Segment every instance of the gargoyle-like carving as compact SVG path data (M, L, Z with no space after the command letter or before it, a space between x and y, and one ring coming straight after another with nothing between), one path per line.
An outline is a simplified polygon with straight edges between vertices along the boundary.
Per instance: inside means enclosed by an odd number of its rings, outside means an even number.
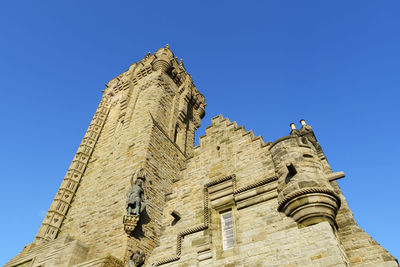
M145 253L139 250L133 252L130 258L127 266L130 267L138 267L142 266L145 260Z

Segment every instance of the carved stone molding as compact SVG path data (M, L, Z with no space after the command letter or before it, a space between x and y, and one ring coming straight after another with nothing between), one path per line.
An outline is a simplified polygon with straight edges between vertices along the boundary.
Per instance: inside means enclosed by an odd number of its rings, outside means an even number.
M204 224L198 225L183 231L178 234L177 237L176 253L175 255L160 259L152 264L154 266L158 266L179 260L181 256L181 252L182 241L185 236L191 234L202 231L208 229L210 224L209 211L209 196L212 202L214 190L215 189L215 193L221 190L228 192L229 191L232 197L232 201L234 199L236 194L242 193L276 181L277 177L276 176L270 177L238 189L236 187L236 175L230 175L207 183L204 187L204 208L203 212L204 216ZM210 258L211 253L208 249L206 254L202 256L206 259ZM232 190L227 190L228 186L230 186ZM218 189L217 186L219 186L222 185L222 187Z
M139 220L139 216L131 215L125 215L123 218L124 229L128 236L132 235L131 234L134 230Z
M140 267L144 264L146 256L145 257L145 253L140 250L137 250L133 252L128 262L128 263L127 267Z
M283 212L288 216L292 217L300 226L308 226L325 221L328 221L333 227L337 227L335 220L337 212L340 206L340 199L334 191L324 188L312 187L299 190L289 194L279 203L278 210Z

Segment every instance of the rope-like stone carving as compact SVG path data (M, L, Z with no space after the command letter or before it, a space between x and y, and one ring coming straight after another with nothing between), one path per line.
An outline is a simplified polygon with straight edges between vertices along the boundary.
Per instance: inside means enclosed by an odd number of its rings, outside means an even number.
M203 211L204 219L204 224L193 227L183 231L178 234L177 236L176 255L165 258L157 261L153 263L153 266L157 266L176 261L180 259L182 243L182 239L187 235L202 231L208 229L210 222L209 218L208 195L208 187L215 184L232 179L233 176L224 177L224 178L209 183L204 186L204 207Z
M164 258L153 263L152 266L158 266L179 260L181 255L182 249L182 241L184 236L199 232L208 229L210 224L209 210L208 199L208 187L230 180L231 180L234 188L234 194L240 193L249 190L278 180L277 176L273 176L268 178L249 185L236 190L236 175L230 175L207 183L204 187L204 211L203 209L204 217L204 224L196 226L180 232L177 236L176 255Z
M277 176L273 176L268 178L254 183L243 187L238 189L234 191L234 194L236 194L252 189L278 180L278 178Z
M235 189L236 185L236 176L234 175L231 175L227 176L214 180L210 182L205 185L205 188L207 188L214 185L227 181L231 179L232 179L234 186Z
M153 266L157 266L165 264L176 261L180 259L180 256L176 255L177 256L171 256L160 260L154 263L153 262Z
M207 199L209 199L207 187L205 187L204 190L204 223L207 225L209 225L210 221L209 216L209 211L208 204L209 200Z
M336 193L332 190L325 188L315 187L311 187L309 188L305 188L291 193L284 197L278 204L278 211L281 211L284 206L290 201L293 199L302 195L314 193L322 193L330 195L334 197L337 201L339 206L340 206L340 199Z
M179 260L181 255L182 245L182 241L184 237L184 236L198 232L208 229L209 226L208 223L207 224L201 225L196 226L192 228L190 228L178 234L177 239L176 254L175 256L171 256L160 260L154 263L153 262L153 266L157 266L165 264L171 262Z

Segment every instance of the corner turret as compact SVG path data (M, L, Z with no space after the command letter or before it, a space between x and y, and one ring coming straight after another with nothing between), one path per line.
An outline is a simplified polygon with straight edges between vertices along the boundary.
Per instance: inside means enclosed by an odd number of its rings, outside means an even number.
M298 131L293 123L290 125L292 130L289 136L282 137L273 143L270 148L273 160L278 177L278 210L293 218L300 226L309 226L323 221L327 221L334 227L336 227L335 217L340 206L340 200L330 184L326 169L322 150L316 139L311 127L301 120L302 128Z
M152 63L152 67L154 71L161 70L162 70L162 72L168 73L170 72L172 67L171 62L174 58L174 56L173 52L169 49L169 45L167 44L166 46L159 49L155 52L154 57L155 57Z

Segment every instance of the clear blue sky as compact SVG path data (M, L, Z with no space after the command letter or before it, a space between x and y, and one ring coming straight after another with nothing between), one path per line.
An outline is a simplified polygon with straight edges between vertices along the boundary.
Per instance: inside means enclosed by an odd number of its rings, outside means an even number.
M396 257L400 257L398 192L400 185L399 143L397 139L400 131L399 111L400 61L400 0L374 1L284 1L8 1L0 2L0 70L2 98L0 124L1 155L0 234L0 266L14 256L34 238L99 102L104 84L145 55L168 43L177 57L182 58L198 89L207 99L206 115L197 136L204 134L204 127L210 124L210 118L222 114L260 135L268 142L290 133L289 124L303 118L312 125L334 171L344 171L347 176L339 182L359 225Z

